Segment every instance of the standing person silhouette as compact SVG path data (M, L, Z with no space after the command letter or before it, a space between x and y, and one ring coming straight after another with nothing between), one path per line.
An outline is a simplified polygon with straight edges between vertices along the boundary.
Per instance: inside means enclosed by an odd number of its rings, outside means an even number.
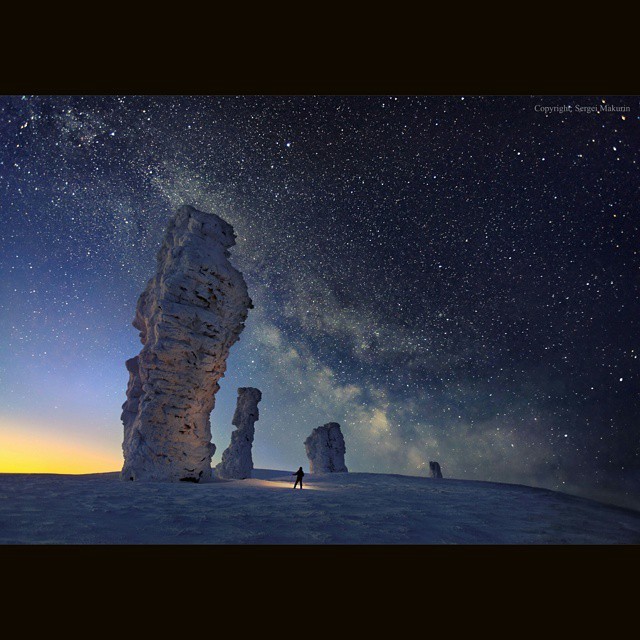
M302 478L304 475L304 471L303 473L302 467L299 467L298 471L294 473L290 474L296 476L296 480L293 488L295 489L299 482L300 485L300 489L302 490Z

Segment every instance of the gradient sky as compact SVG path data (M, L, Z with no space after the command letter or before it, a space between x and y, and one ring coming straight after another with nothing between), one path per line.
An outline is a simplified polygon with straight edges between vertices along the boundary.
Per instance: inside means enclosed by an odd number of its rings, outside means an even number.
M180 203L216 213L233 225L238 237L230 260L244 273L254 305L239 342L233 347L211 419L216 463L229 442L237 386L257 386L263 393L253 450L254 466L292 470L306 463L303 441L315 426L334 420L343 425L349 470L428 475L428 460L439 460L445 476L536 485L640 508L638 330L639 98L635 97L378 96L346 97L0 96L0 270L0 471L96 472L120 469L122 428L119 418L128 376L123 362L140 351L138 332L131 326L138 297L155 270L155 257L168 218ZM543 114L539 106L573 105L571 112ZM602 111L604 106L628 106L630 111Z

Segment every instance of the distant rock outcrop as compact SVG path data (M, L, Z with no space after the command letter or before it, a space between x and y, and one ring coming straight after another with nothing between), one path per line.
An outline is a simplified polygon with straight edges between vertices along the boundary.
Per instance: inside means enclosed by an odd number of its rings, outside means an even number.
M237 429L232 432L230 445L223 453L221 462L215 468L215 475L220 478L229 479L241 479L250 478L253 469L252 452L252 447L255 431L254 424L259 418L258 404L263 396L258 388L238 388L237 404L232 423Z
M307 456L310 462L310 473L348 472L348 470L345 464L344 457L346 450L344 438L341 432L340 425L334 422L330 422L322 426L315 428L310 435L304 442Z
M443 477L439 463L436 461L430 461L429 464L431 475L431 477L436 478L441 478Z
M157 271L139 298L133 326L139 329L143 347L139 355L126 362L130 376L122 416L124 427L124 464L121 474L123 480L183 481L196 482L211 479L211 458L216 449L211 439L209 416L215 404L215 393L219 390L218 380L223 377L230 348L239 339L248 311L252 306L242 274L230 264L228 249L236 243L233 227L216 215L201 212L189 206L182 206L169 222L163 243L157 258Z

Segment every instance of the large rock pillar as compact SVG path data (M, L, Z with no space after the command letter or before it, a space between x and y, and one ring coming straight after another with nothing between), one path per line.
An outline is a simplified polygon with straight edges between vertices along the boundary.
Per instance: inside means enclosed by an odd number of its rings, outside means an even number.
M124 427L124 464L121 474L122 480L183 481L196 482L211 479L211 458L216 449L211 439L209 416L214 406L219 379L223 377L230 348L239 339L248 311L252 306L242 274L229 263L229 248L236 244L233 227L216 215L201 212L189 206L182 206L170 220L157 259L157 271L138 300L133 326L139 330L143 348L138 356L126 362L130 377L122 415Z

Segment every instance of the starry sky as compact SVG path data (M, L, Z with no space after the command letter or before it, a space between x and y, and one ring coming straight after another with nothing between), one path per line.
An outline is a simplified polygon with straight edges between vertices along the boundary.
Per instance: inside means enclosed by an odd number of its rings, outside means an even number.
M610 96L377 96L0 96L0 273L0 471L96 472L118 470L122 464L120 415L128 377L123 362L140 351L138 332L131 325L138 296L155 270L155 257L169 216L182 203L216 213L233 225L238 237L230 259L244 274L254 304L239 342L233 347L211 419L216 465L229 442L237 386L257 386L263 394L252 455L258 468L307 469L303 441L313 428L333 420L343 425L350 471L428 475L428 460L438 460L446 477L529 484L640 508L640 451L638 345L639 97Z

